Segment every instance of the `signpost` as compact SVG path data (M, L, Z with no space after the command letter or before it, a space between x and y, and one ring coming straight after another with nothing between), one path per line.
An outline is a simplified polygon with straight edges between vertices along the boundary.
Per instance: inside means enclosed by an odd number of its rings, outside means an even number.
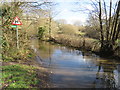
M16 25L22 25L22 23L18 17L15 17L12 23L12 26L10 27L16 28L16 35L17 43L16 41L17 49L19 49L19 44L18 31L18 26Z

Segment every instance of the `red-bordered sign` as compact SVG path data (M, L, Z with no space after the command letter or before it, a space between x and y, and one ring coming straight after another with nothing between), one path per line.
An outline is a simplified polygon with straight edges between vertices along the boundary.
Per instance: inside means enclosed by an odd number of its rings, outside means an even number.
M19 18L19 17L16 16L13 21L12 24L13 25L22 25L22 23Z

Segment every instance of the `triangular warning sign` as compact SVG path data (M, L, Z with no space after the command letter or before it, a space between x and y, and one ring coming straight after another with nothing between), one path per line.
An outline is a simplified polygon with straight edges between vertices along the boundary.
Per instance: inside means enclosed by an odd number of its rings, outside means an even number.
M22 24L19 18L17 17L15 17L13 23L12 21L12 25L22 25Z

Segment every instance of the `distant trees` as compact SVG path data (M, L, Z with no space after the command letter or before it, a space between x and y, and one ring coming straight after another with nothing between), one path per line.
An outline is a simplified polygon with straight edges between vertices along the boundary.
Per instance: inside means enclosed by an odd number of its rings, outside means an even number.
M86 33L85 36L96 39L100 40L98 39L100 39L99 30L100 30L99 26L99 22L98 17L94 16L96 15L94 14L89 13L89 15L88 19L86 23L85 29L82 30Z
M98 30L100 29L94 26L90 27L92 26L85 26L85 28L81 31L85 33L85 36L91 38L99 40L100 37L99 32Z
M76 26L82 26L82 22L78 20L79 21L75 21L74 24Z
M75 35L78 29L73 25L67 24L63 24L65 25L61 25L60 30L61 28L61 33L64 34L71 35Z
M53 18L57 17L55 16L59 14L60 13L56 11L55 8L55 7L58 3L53 2L49 2L45 5L44 10L48 11L47 12L47 16L48 20L47 21L49 34L49 39L51 39L52 35L52 22Z
M55 23L60 24L67 24L67 21L64 19L59 19L55 21L57 22Z

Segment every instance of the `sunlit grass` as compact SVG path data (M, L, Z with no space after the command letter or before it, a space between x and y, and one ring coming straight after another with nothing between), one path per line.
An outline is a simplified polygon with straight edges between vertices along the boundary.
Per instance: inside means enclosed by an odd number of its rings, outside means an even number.
M35 68L30 66L17 64L18 65L11 65L5 66L1 66L2 70L2 78L1 82L4 88L26 88L37 87L37 86L40 81L40 79L38 79L36 75Z
M86 50L92 50L95 44L93 43L97 40L95 39L85 37L73 36L67 35L61 34L63 35L60 35L56 36L58 35L54 36L54 39L59 43L61 43L68 46L72 47L81 48L85 47ZM84 44L83 45L83 43L84 43Z

